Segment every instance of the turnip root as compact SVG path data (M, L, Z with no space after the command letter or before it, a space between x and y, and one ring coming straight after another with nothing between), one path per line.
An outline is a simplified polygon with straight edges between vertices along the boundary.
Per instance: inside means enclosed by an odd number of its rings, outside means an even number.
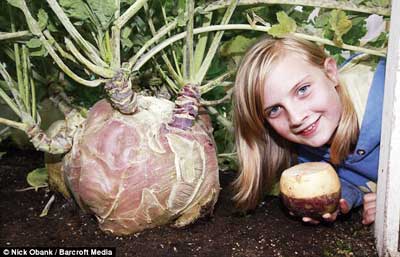
M281 176L280 183L280 190L283 202L288 209L296 215L304 217L320 218L325 213L330 213L336 210L340 199L340 181L336 173L336 172L330 164L322 162L309 162L296 165L284 171Z
M91 108L84 126L75 134L73 148L64 158L63 168L66 181L74 197L81 207L95 214L100 224L101 229L116 234L129 234L160 225L172 222L177 226L187 225L203 215L211 212L216 201L220 190L216 152L210 125L198 118L198 94L196 86L186 85L175 104L169 101L152 97L136 96L136 113L127 115L113 109L109 102L101 100Z

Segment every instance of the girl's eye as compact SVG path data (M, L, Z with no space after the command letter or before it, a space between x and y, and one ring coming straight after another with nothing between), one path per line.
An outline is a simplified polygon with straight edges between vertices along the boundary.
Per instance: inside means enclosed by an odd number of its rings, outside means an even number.
M301 96L306 94L310 86L311 85L307 85L300 87L297 92L299 93L297 94Z
M281 109L281 107L279 106L274 106L270 108L268 112L268 114L267 112L269 118L273 118L277 116L279 113Z

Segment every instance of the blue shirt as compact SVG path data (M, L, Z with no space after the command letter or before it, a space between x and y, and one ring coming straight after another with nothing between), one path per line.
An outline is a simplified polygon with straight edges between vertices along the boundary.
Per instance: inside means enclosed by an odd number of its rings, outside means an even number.
M377 181L379 158L382 115L386 61L383 58L378 64L375 71L371 87L369 91L367 103L358 139L354 153L350 154L341 164L335 167L341 182L342 192L342 196L348 203L350 208L360 206L363 202L363 196L365 191L371 191L370 183ZM329 162L330 159L329 148L325 147L314 148L306 145L295 145L298 156L298 160L300 163L304 162L321 161Z

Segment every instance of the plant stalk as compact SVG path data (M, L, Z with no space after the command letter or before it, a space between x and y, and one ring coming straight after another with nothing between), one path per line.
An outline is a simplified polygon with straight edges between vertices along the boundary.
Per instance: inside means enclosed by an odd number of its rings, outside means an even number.
M209 101L205 100L201 100L200 103L201 105L206 106L213 106L226 102L230 101L233 92L233 88L232 88L227 91L225 96L220 99L216 100Z
M216 85L224 81L225 81L225 79L231 76L236 72L235 70L231 70L221 75L213 80L208 82L204 85L200 87L200 93L203 94L204 94L210 91L216 87Z
M129 19L133 17L143 6L148 0L137 0L136 2L129 7L127 11L120 16L114 23L114 25L120 29L129 21Z
M106 67L108 66L100 57L97 51L95 50L96 48L83 38L81 34L78 32L65 13L56 0L47 0L48 3L55 14L68 32L71 36L84 51L87 56L96 64L100 66Z
M153 44L157 38L157 41L171 30L176 27L178 23L178 19L174 19L176 20L170 23L172 24L168 24L162 28L157 33L153 23L152 18L149 13L147 4L145 4L144 7L146 13L148 17L148 23L150 30L153 35L153 38L147 41L145 44L138 52L135 56L134 61L135 61L141 56L138 54L143 54L145 49L147 49L150 45L150 43ZM180 75L175 71L173 66L164 51L161 55L162 58L165 63L169 73L175 80L179 84L184 84L182 79Z
M28 50L24 44L22 47L22 58L23 78L23 94L19 93L23 96L22 101L25 107L25 111L29 113L31 113L30 102L30 93L29 76L30 76L28 71L29 69L29 54Z
M1 87L0 90L0 96L5 102L14 112L17 116L21 117L21 110L18 105L16 105L13 101ZM13 81L8 73L2 63L0 63L0 73L4 79L6 83L6 84L10 90L11 91L15 90L14 89Z
M218 113L218 112L214 107L210 106L205 106L205 107L211 115L215 115L218 121L229 131L233 133L233 126L232 122L227 119Z
M390 16L390 8L378 7L371 7L360 5L355 4L350 1L343 1L321 0L241 0L238 2L238 6L245 6L247 5L252 6L257 5L278 4L295 5L317 7L333 9L338 9L346 11L351 11L372 14L376 14L384 16ZM214 11L222 8L226 8L229 4L229 1L225 0L221 0L210 4L205 8L205 11Z
M92 63L83 56L74 45L72 41L67 38L65 38L65 43L67 48L74 56L77 60L78 60L89 69L89 70L98 75L105 78L112 78L115 74L113 70L108 69L94 64Z
M121 27L116 26L112 26L111 30L112 32L111 38L112 60L111 65L112 69L117 70L119 70L121 66L121 55L120 51L121 41L120 35ZM116 19L117 20L120 16L120 0L115 0L116 11L115 11L114 15L114 19Z
M130 58L127 66L130 70L137 61L149 47L158 41L177 26L178 22L178 19L175 19L175 20L161 28L157 33L153 35L153 37L144 44L141 48L134 56Z
M0 41L3 40L15 39L28 36L31 36L31 33L28 31L19 31L17 32L0 32Z
M186 14L188 18L186 29L186 41L184 45L183 58L183 71L184 79L185 83L188 83L192 81L194 77L194 50L193 43L194 15L194 0L186 0Z
M195 83L197 84L201 84L211 64L217 50L220 44L224 31L225 30L221 30L221 31L216 32L208 52L199 70L196 74ZM237 4L238 0L232 0L228 8L227 9L223 18L220 25L224 25L228 24L231 17L232 16Z
M203 60L208 39L208 34L203 34L205 35L200 34L199 37L198 41L196 45L194 56L194 69L195 73L197 73L201 66L201 64ZM206 13L205 18L206 20L203 22L202 27L206 27L211 25L212 15L213 13L211 12L207 14Z
M95 87L104 82L103 80L95 80L89 81L81 78L77 75L65 65L61 59L57 54L51 45L47 40L41 30L36 20L34 19L27 6L25 0L20 0L21 5L20 7L24 14L28 24L30 30L34 35L38 36L43 45L56 63L65 73L77 82L84 85L91 87ZM61 6L60 8L56 2L56 4L62 11ZM53 0L47 0L50 1L55 1Z
M25 124L20 122L17 122L3 118L0 117L0 124L1 124L18 129L22 131L27 131L25 130L29 127Z
M384 57L386 56L386 49L376 50L344 44L337 46L333 41L326 39L314 36L312 36L300 33L295 33L296 36L307 39L312 41L334 46L349 50L366 53L373 55ZM244 24L228 24L226 25L214 25L207 27L197 28L193 30L194 34L204 33L221 30L251 30L263 32L267 32L271 27L255 25L255 26ZM133 71L137 71L151 58L160 51L171 44L179 40L184 38L186 36L186 32L182 32L171 37L165 40L151 49L138 60L132 68Z

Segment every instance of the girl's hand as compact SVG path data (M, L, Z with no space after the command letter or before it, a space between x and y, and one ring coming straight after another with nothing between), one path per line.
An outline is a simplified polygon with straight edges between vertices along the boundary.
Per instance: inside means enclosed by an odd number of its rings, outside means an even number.
M339 203L339 207L335 212L331 213L326 213L322 216L325 221L330 222L334 222L336 219L339 213L347 214L350 210L350 208L346 200L344 199L340 199ZM321 222L318 220L316 220L309 217L304 217L302 218L303 222L304 222L312 224L318 224Z
M368 225L374 222L375 218L376 208L376 193L368 193L364 195L363 204L363 215L362 224L367 225Z

